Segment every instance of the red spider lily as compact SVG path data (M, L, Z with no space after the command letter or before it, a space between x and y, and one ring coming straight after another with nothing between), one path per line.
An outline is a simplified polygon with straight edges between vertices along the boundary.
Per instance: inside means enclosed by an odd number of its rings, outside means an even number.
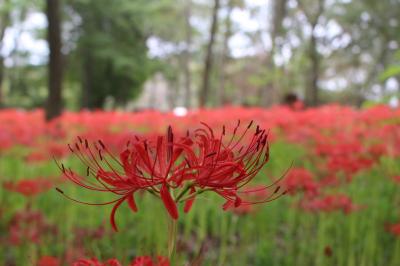
M313 197L319 194L319 187L318 183L315 182L312 175L307 169L303 168L293 168L288 174L285 178L284 183L284 185L289 192L291 194L295 194L296 192L303 191L307 197Z
M25 157L25 161L29 163L34 163L46 161L49 159L47 152L41 151L35 151L30 153Z
M394 235L395 236L399 237L400 239L400 222L396 224L390 224L386 226L387 231Z
M361 170L366 169L372 166L373 162L373 160L359 156L358 157L354 156L342 156L340 157L336 156L334 157L330 157L327 163L327 168L333 172L336 173L340 171L343 171L346 175L348 181L351 181L351 176Z
M340 210L347 214L360 209L362 207L359 205L355 205L352 201L348 196L340 194L335 195L328 195L321 198L317 198L305 200L300 201L300 207L306 210L316 212L318 211L329 212Z
M327 175L320 179L318 183L320 187L334 186L338 186L340 183L340 181L336 174L328 174Z
M41 145L37 145L34 150L25 157L25 161L32 163L37 162L48 161L50 157L60 158L64 157L68 152L68 150L65 146L64 144L60 144L55 142L48 142L46 143L38 143Z
M93 258L91 259L80 259L72 264L72 266L122 266L122 264L116 259L110 259L103 263L96 259L97 258Z
M388 154L388 148L386 144L384 143L377 143L372 145L368 148L368 152L374 160L378 161L380 157L386 154Z
M168 259L164 257L158 255L156 260L154 260L149 256L139 256L141 257L136 257L129 266L169 266L170 264Z
M53 183L49 180L44 178L38 178L34 179L27 179L21 180L14 182L8 181L3 183L3 187L8 190L11 191L19 193L27 197L35 196L39 194L43 193L47 191L51 188L53 187Z
M65 251L64 259L68 262L75 261L75 259L85 257L85 248L86 248L85 244L100 240L106 235L106 231L104 225L100 225L99 227L89 228L79 227L73 228L72 232L73 238L71 243Z
M237 207L247 205L272 201L279 191L278 181L269 186L264 186L260 188L247 189L243 188L254 178L267 162L269 158L269 150L266 131L261 129L257 126L252 134L248 134L252 126L252 122L239 134L240 120L234 129L232 134L228 135L224 126L220 135L216 137L213 130L208 125L203 123L204 128L195 129L194 136L194 145L190 147L186 145L177 145L184 149L186 167L181 170L180 173L172 177L172 181L179 186L185 182L186 184L183 189L183 193L190 192L185 200L187 200L185 208L186 212L190 208L196 195L206 191L213 191L227 200L222 208L227 209L233 206ZM256 193L273 187L276 193L258 201L249 201L243 200L241 196L245 193ZM178 201L183 196L182 191L177 197Z
M35 211L28 209L24 210L16 213L11 220L9 226L9 240L12 245L19 245L25 243L25 242L38 243L41 241L42 237L48 234L56 234L56 228L48 223L45 218L41 212Z
M61 264L60 260L58 258L50 256L42 256L39 260L37 265L40 266L60 266Z
M240 121L233 130L233 134L227 135L224 126L220 135L216 138L213 131L206 123L202 128L195 129L194 134L188 134L176 140L170 126L165 136L158 136L154 139L144 139L136 137L129 141L126 147L120 154L119 159L114 156L100 140L92 145L85 139L79 138L75 145L69 145L70 150L86 165L86 178L61 165L60 168L66 177L76 184L85 188L101 192L112 193L118 196L115 200L104 203L85 203L91 205L97 205L114 204L110 217L110 221L113 229L117 230L115 222L115 212L125 200L133 211L137 212L137 207L134 197L134 193L140 191L147 191L161 198L168 212L173 219L178 219L177 202L185 202L185 213L189 210L196 196L206 191L214 191L226 199L223 208L267 202L275 199L284 193L279 192L278 180L270 185L255 189L248 189L244 188L257 174L267 162L269 157L269 151L266 131L261 129L257 126L251 135L246 134L251 130L252 122L239 134ZM241 194L256 193L273 188L274 193L268 193L267 197L254 201L242 200ZM56 189L68 198L61 190ZM170 192L175 189L175 193Z
M131 266L169 266L170 264L168 258L166 258L161 256L157 256L156 260L153 260L153 258L149 256L140 256L135 258L134 258L132 262L128 265ZM122 264L116 259L110 259L103 263L99 261L99 260L95 258L90 258L92 259L80 259L76 261L71 265L76 266L122 266Z
M178 213L175 202L169 192L170 187L169 180L178 168L182 168L183 162L178 163L178 158L181 154L183 150L175 145L189 145L193 142L187 137L184 137L180 140L174 143L172 131L170 127L166 136L159 136L154 142L146 139L135 138L129 142L126 148L120 155L118 160L106 147L101 141L90 145L87 140L80 139L73 147L69 146L71 151L87 166L86 177L82 177L69 169L68 170L61 164L61 168L65 176L78 185L96 191L116 194L119 198L110 202L90 205L102 205L115 203L111 212L110 221L114 230L118 230L115 223L115 213L118 207L126 200L132 211L136 212L137 208L134 196L135 191L147 190L154 194L159 195L163 201L167 210L174 219L178 218ZM97 183L94 183L89 177L90 175L94 176ZM115 169L118 165L119 169Z
M82 227L74 228L72 232L73 232L73 246L75 250L83 250L87 241L94 241L102 239L106 234L105 228L104 225L100 225L100 226L92 228L86 228Z
M250 193L248 192L243 193L242 198L246 200L247 201L255 201L264 199L268 197L268 191L263 188L265 187L261 186L255 186L250 188L249 187L248 191L255 191ZM256 209L254 205L241 205L237 207L236 207L232 204L228 209L234 212L235 214L240 215L246 215L251 213L255 211Z
M398 176L393 176L392 178L394 182L400 184L400 175L396 175Z

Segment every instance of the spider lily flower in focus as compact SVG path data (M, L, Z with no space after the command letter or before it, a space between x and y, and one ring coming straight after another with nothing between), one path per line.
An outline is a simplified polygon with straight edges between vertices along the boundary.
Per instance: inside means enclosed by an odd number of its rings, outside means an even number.
M211 127L204 123L192 132L178 138L174 135L172 127L168 127L166 135L152 138L142 138L136 136L127 142L126 148L121 152L118 158L111 153L102 141L97 141L92 144L86 139L78 138L77 142L69 146L71 152L75 154L86 167L86 175L81 175L70 169L65 168L63 164L59 165L64 175L74 183L87 189L105 193L111 193L117 196L115 200L103 203L87 203L71 198L58 188L56 189L66 197L74 201L91 205L101 205L114 204L110 217L111 226L116 230L115 215L117 208L126 201L133 212L138 210L134 196L136 192L147 191L161 199L170 216L175 220L179 217L177 203L185 202L184 211L189 211L197 195L209 191L215 192L226 200L223 209L272 201L287 192L280 190L279 182L281 178L269 185L248 189L246 187L269 160L268 133L257 126L252 126L253 122L244 127L240 127L240 120L229 134L224 125L218 137ZM265 198L250 201L242 199L241 194L257 193L261 191L268 191Z
M187 183L183 192L190 191L185 204L185 210L187 213L193 203L196 195L208 191L212 191L223 197L226 201L222 208L225 210L232 207L237 207L252 204L262 203L270 201L282 194L278 185L280 179L269 186L262 186L255 189L253 188L246 189L246 185L253 179L269 160L269 148L267 140L268 135L266 131L261 129L257 126L252 128L253 122L241 129L239 120L232 133L228 134L224 125L222 128L222 132L216 137L214 130L206 124L202 123L203 127L195 130L193 139L194 145L191 147L180 145L184 150L187 166L183 171L181 175L174 175L178 178L173 181L179 186L183 183ZM243 200L242 195L247 195L253 193L260 194L260 191L266 191L271 189L274 193L267 193L268 196L262 199L253 201ZM181 200L182 191L176 199Z

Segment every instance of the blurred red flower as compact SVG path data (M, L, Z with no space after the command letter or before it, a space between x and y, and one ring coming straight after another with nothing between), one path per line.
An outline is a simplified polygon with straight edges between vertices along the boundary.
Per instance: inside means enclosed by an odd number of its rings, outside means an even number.
M297 192L304 192L306 196L311 197L318 195L319 191L319 189L318 182L317 184L314 180L311 172L304 168L292 168L285 178L284 183L285 188L288 190L289 194L294 194Z
M399 184L400 184L400 175L396 175L398 176L394 176L392 177L393 181Z
M43 256L39 259L38 264L38 266L60 266L61 264L59 259L55 257L49 256Z
M9 240L12 245L20 245L28 241L32 243L39 243L46 234L50 235L50 234L54 235L57 229L46 221L44 216L41 212L28 209L30 208L17 212L12 218L9 224Z
M132 262L128 265L131 266L169 266L170 264L168 259L164 257L160 256L157 256L156 260L153 260L153 258L149 256L140 256L135 258L134 258ZM71 265L76 266L122 266L122 264L116 259L110 259L103 263L96 259L96 258L93 258L89 259L80 259L76 261Z
M354 204L350 198L346 195L340 194L334 195L328 195L320 198L308 199L303 199L300 203L300 207L306 210L315 212L318 211L329 212L341 210L346 214L348 214L361 208L361 206Z
M220 135L216 137L213 130L206 124L190 133L176 139L170 126L166 135L153 138L140 138L136 136L127 142L126 148L120 153L119 159L109 151L101 140L90 145L87 139L78 138L78 142L68 147L86 166L86 178L70 169L66 169L61 163L60 168L65 176L76 184L88 189L117 195L117 199L104 203L87 203L69 198L61 189L56 189L66 197L77 202L92 205L99 205L114 204L110 217L112 228L117 231L115 220L115 212L125 200L133 212L137 211L134 193L140 191L147 191L161 198L167 211L173 219L178 219L177 203L185 202L185 213L189 210L196 196L206 191L213 191L226 199L223 209L271 201L283 194L278 185L280 178L270 185L261 187L256 190L244 188L257 174L269 160L269 151L266 131L260 129L258 125L251 134L252 122L240 132L240 120L233 129L233 133L228 135L224 126ZM253 201L241 199L241 193L258 193L263 190L275 193L267 193L265 198Z
M131 263L129 266L169 266L170 264L168 258L163 257L158 255L156 260L154 260L149 256L139 256L141 257L136 257Z
M400 237L400 222L396 224L393 224L387 225L387 228L388 232L389 232L395 236Z
M19 193L27 197L35 196L39 194L43 193L47 191L51 188L53 187L53 182L47 179L43 178L38 178L34 179L27 179L19 180L14 182L10 181L7 181L3 183L3 187L7 190Z
M34 147L35 149L25 157L25 160L30 163L46 161L50 160L53 158L61 158L68 154L68 149L64 146L66 145L62 144L52 141L48 141L50 142L43 143L39 143Z
M122 266L122 264L116 259L110 259L103 263L96 259L97 258L94 258L90 259L80 259L76 261L71 265L74 266Z

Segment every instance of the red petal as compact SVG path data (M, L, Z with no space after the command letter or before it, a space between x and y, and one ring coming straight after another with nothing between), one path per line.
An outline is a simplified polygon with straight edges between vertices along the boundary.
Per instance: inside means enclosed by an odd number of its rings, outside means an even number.
M130 174L130 173L134 172L131 164L129 160L130 155L131 157L131 152L127 149L120 154L120 159L122 163L124 170L126 174Z
M234 206L232 201L227 200L223 205L223 210L227 210L233 207Z
M133 212L137 212L138 208L137 210L137 206L134 198L134 194L132 192L128 197L128 199L127 197L129 207L130 207Z
M163 202L168 212L173 219L177 219L178 217L178 212L177 207L175 202L172 198L170 194L166 185L167 184L163 184L160 191L160 195Z
M117 203L113 206L110 217L110 222L114 231L116 232L118 231L115 221L115 215L116 211L118 208L126 198L127 197L124 197L117 201Z
M183 150L183 148L174 148L173 152L173 156L172 160L174 163L181 154L182 154ZM179 142L183 145L190 146L194 143L193 142L191 139L187 138L186 138ZM176 147L176 143L174 143L174 147Z
M236 198L234 204L235 207L239 207L240 206L242 202L241 198L237 197Z

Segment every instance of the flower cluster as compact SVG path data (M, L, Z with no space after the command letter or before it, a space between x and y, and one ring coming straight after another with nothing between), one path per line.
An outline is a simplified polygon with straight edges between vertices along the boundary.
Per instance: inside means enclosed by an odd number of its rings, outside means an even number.
M290 193L291 194L293 194L300 191L304 192L305 196L309 197L313 197L319 194L319 186L314 180L312 175L307 169L303 168L292 168L286 177L284 183L285 186Z
M388 224L386 227L388 232L389 232L395 236L400 238L400 222L393 224Z
M14 182L10 181L3 182L3 186L6 190L14 192L19 193L27 197L31 197L43 193L47 191L51 188L53 187L53 182L45 178L38 178L34 179L25 179Z
M361 208L361 206L354 204L348 196L340 194L333 195L329 195L317 198L309 199L302 200L299 206L306 210L314 212L321 211L326 212L330 212L340 210L344 212L342 213L348 214Z
M39 243L46 236L51 235L55 235L57 231L56 227L55 227L47 222L42 212L32 210L28 208L28 209L15 213L11 220L9 224L9 240L10 244L15 245L20 245L28 242L33 243Z
M169 260L166 258L161 256L157 256L154 260L151 256L138 256L133 259L129 265L130 266L170 266ZM121 266L123 265L120 261L115 258L106 260L107 261L102 262L96 258L91 258L89 259L85 258L81 258L72 262L71 266ZM42 256L38 262L38 266L60 266L61 264L60 260L56 257L48 256Z
M39 260L37 264L39 265L37 266L60 266L61 264L60 260L58 258L50 256L42 256Z
M149 256L140 256L133 259L129 266L170 266L169 260L165 257L159 256L155 259ZM91 259L82 259L78 260L71 265L76 266L122 266L122 264L116 259L110 259L106 261L103 263L96 259L97 258L93 258Z
M228 133L224 125L219 135L216 135L213 129L203 122L201 127L180 137L175 136L170 126L166 135L152 138L143 138L136 136L130 139L118 158L114 155L101 140L90 144L87 139L78 138L77 142L69 146L70 150L79 158L86 167L86 175L79 174L61 164L60 168L65 176L74 183L87 189L105 193L111 193L117 196L115 200L104 203L85 203L96 205L114 204L110 217L111 226L116 230L115 215L117 209L123 202L127 202L132 211L136 212L138 208L135 199L135 194L140 191L147 191L159 197L172 218L177 219L179 215L177 203L184 202L184 212L189 211L197 195L209 191L213 191L225 199L223 209L267 202L275 199L286 192L280 190L279 179L269 185L260 187L256 189L246 189L246 185L253 179L268 161L269 157L268 133L257 126L253 126L253 121L243 127L239 121L233 128L232 133ZM260 193L260 191L272 191L263 198L255 200L247 200L249 193ZM62 190L56 189L70 199ZM241 195L247 195L245 200ZM80 203L84 202L72 199Z

